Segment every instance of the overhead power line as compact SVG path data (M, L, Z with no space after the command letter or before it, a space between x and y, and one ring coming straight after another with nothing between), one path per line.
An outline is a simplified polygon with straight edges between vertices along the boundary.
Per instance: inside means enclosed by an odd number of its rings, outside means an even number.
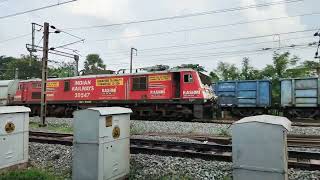
M262 38L271 37L275 35L284 35L300 33L308 32L312 32L318 29L307 29L303 30L293 31L287 32L275 33L271 34L267 34L255 36L244 37L232 39L227 39L221 40L211 41L196 43L183 44L179 45L166 46L150 48L144 48L146 49L139 48L139 52L148 51L150 51L162 49L183 48L198 46L203 46L216 44L225 43L229 42L246 40L257 39ZM116 54L128 52L127 50L122 50L120 51L110 52L110 54Z
M240 25L253 23L269 21L285 19L292 18L307 16L318 15L320 15L320 12L311 12L313 13L308 13L297 15L289 16L285 16L272 18L255 20L251 21L244 21L233 23L218 25L208 26L191 28L187 29L183 29L179 30L169 31L154 33L144 34L132 36L124 36L116 38L108 38L104 39L88 40L89 41L98 41L96 42L103 41L116 40L123 39L136 38L150 36L156 36L165 34L169 34L176 33L193 31L207 29L221 28L224 27Z
M287 32L278 33L261 35L255 36L244 37L240 38L230 39L223 40L211 41L199 43L195 43L180 45L166 46L154 48L141 49L144 51L148 51L150 50L161 49L173 48L180 47L187 47L197 45L204 45L213 44L229 42L236 41L246 40L262 38L269 37L271 37L277 34L277 35L281 35L292 34L306 32L312 32L316 30L314 29L305 29L307 30L302 30Z
M7 39L0 41L0 44L10 41L14 40L19 39L30 36L32 34L30 33L26 33L28 34L24 34L20 35Z
M176 62L180 60L193 59L197 58L216 57L222 57L231 55L235 55L237 56L249 53L262 53L278 50L284 50L302 48L314 48L316 44L315 45L313 41L312 43L301 44L285 46L278 48L269 48L261 49L249 50L231 51L227 51L212 53L208 53L203 55L197 56L182 57L170 58L164 58L155 60L151 60L147 62L157 62L157 61L161 63L165 62L169 62L174 61ZM123 62L122 63L112 64L108 64L111 65L117 65L128 64L130 63ZM137 62L142 63L141 61L137 61Z
M50 5L37 8L25 11L15 13L3 16L0 16L0 19L3 19L16 16L26 14L32 12L41 10L51 8L56 6L60 6L61 5L66 4L77 1L78 0L68 0L70 1L60 2L59 2L55 4Z
M160 21L168 20L185 18L199 16L214 14L229 12L244 10L254 8L264 7L278 5L282 4L300 2L305 0L282 0L284 1L272 2L265 3L246 5L248 6L243 6L230 8L217 10L208 11L181 15L167 17L152 19L143 20L131 21L119 23L100 25L86 26L78 27L74 27L63 29L66 30L79 30L88 29L101 28L105 28L109 27L126 25L142 23Z
M234 45L228 46L215 47L204 49L200 49L185 51L181 51L170 53L153 54L149 55L143 55L143 53L141 54L140 55L138 59L148 58L152 57L167 56L171 56L175 55L180 56L191 55L195 55L194 53L190 54L192 52L200 52L212 50L223 49L227 49L239 47L245 47L255 45L279 42L276 40L272 40L270 41L264 41L252 43L246 43ZM312 38L314 37L306 36L300 36L302 37L298 37L282 39L282 41L291 40L304 39L308 38ZM123 58L114 58L110 57L108 57L113 59L111 60L123 60Z

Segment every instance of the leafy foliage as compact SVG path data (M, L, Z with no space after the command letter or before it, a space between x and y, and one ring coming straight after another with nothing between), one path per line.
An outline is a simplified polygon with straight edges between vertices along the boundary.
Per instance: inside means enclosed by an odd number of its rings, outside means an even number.
M280 79L285 78L292 78L303 77L316 76L320 70L320 63L313 61L306 60L299 64L298 63L301 59L296 56L291 56L290 52L279 53L275 52L273 55L273 59L272 64L268 64L266 67L261 70L257 70L252 65L251 67L249 58L243 58L242 64L240 68L238 68L233 64L223 62L219 62L217 68L209 74L213 80L211 81L216 81L217 79L226 80L250 80L271 79L272 85L273 103L279 103L280 97Z
M75 63L70 62L66 63L65 62L61 63L58 67L54 67L49 69L49 76L54 77L62 78L63 77L71 77L75 75Z
M97 74L105 74L110 72L106 70L106 66L103 62L103 61L98 54L88 54L84 63L84 69L82 71L82 75Z
M0 75L0 79L13 79L15 76L15 70L18 69L18 78L21 79L40 78L41 76L41 62L34 59L30 59L30 58L31 57L22 55L20 58L8 57L1 56L0 59L0 68L1 72Z
M217 69L214 71L218 73L217 74L219 78L219 79L224 80L235 80L239 79L239 75L240 73L237 67L233 64L231 64L223 62L219 62L218 65Z
M210 77L212 82L216 82L219 81L219 76L214 72L210 72L209 74L209 78Z

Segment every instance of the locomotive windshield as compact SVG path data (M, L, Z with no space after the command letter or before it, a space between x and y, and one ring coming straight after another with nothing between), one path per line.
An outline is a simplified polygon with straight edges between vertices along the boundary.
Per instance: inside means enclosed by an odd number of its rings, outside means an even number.
M204 74L199 72L199 74L202 84L207 85L211 86L210 85L212 84L211 79L210 77Z

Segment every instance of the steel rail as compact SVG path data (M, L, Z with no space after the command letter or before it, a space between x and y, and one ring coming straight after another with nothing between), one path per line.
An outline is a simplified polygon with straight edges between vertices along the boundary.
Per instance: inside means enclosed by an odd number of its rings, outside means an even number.
M178 142L168 141L152 140L132 138L130 140L130 150L131 154L143 153L146 154L153 154L171 156L185 157L190 158L198 158L206 160L214 160L232 162L232 146L230 145L213 144L201 143ZM304 151L298 151L288 150L288 155L289 157L288 164L290 168L295 168L311 170L320 170L320 153L316 152ZM29 138L30 142L46 143L53 144L60 144L65 145L72 146L73 142L73 138L72 134L47 133L43 132L30 132Z

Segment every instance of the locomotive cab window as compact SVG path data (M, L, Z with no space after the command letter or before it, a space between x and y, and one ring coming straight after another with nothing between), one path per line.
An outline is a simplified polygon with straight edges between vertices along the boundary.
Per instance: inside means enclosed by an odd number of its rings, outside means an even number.
M136 77L132 78L132 90L135 91L140 91L147 90L147 77L145 76L141 77Z
M185 74L184 77L184 81L185 83L189 83L193 82L193 78L191 74Z
M64 81L64 91L69 91L70 89L70 81L68 80L66 81Z

